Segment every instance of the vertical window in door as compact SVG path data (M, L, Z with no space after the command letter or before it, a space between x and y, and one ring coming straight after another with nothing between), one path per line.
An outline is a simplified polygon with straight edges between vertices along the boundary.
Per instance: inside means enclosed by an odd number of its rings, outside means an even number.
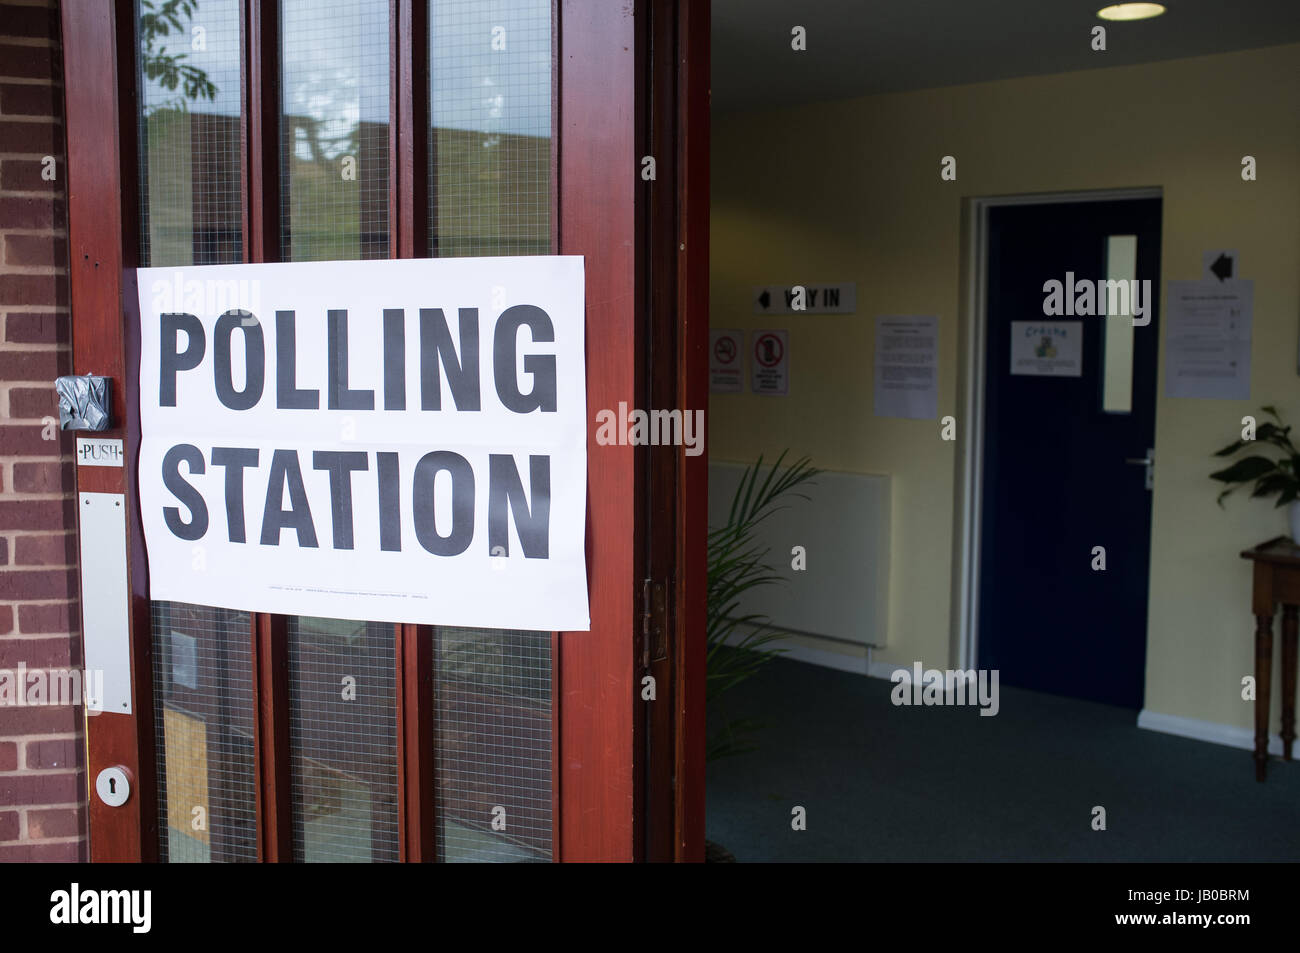
M1106 292L1108 296L1104 329L1103 360L1103 412L1131 414L1133 382L1134 346L1133 308L1131 298L1131 283L1136 277L1137 235L1112 235L1107 238Z
M546 254L551 252L552 25L550 0L432 0L430 7L430 249L438 257ZM434 629L436 778L438 856L445 861L544 861L552 858L552 633L441 627ZM509 306L509 288L501 305Z
M240 167L241 127L239 0L139 0L137 4L140 264L166 267L238 262L242 256ZM215 607L156 602L151 603L160 857L171 862L249 862L257 860L249 615ZM204 552L195 546L191 569L203 572Z
M544 254L550 253L551 161L551 0L504 0L488 4L477 0L432 0L430 11L431 50L430 213L431 248L438 257Z
M389 257L389 4L384 0L286 0L280 5L282 254L285 261L375 259ZM399 860L396 749L395 627L390 624L296 617L288 619L290 756L294 860L299 861L378 862ZM379 321L377 313L352 317L353 334L366 334L366 321ZM298 321L324 321L324 315L300 315Z
M285 0L281 7L282 254L285 261L373 259L388 258L389 11L387 0Z
M289 619L291 789L294 808L294 861L363 862L394 862L398 861L397 818L394 627L388 624L302 617Z
M241 258L240 121L241 100L239 3L235 0L141 0L137 5L137 31L140 72L139 94L141 266L195 265L238 262Z
M250 618L247 613L213 607L154 602L152 614L156 749L158 757L160 858L170 862L253 862L257 861L250 641Z

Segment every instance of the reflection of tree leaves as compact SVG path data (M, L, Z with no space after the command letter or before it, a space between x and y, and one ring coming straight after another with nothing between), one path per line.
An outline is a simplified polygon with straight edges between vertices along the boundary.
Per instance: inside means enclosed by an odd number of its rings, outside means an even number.
M305 116L285 116L284 121L290 125L292 130L291 134L294 142L306 146L307 152L307 161L314 163L324 163L344 155L358 155L360 150L360 139L361 131L359 123L350 125L347 131L338 136L330 136L323 134L329 126L337 125L338 121L334 119L320 120Z
M294 82L284 121L292 127L293 142L306 150L305 160L315 163L331 162L344 155L358 155L361 147L361 122L350 118L352 113L359 113L358 76L349 69L326 70L290 67L290 72L298 74Z
M139 23L142 71L147 79L158 82L161 87L170 91L180 89L181 94L162 103L151 106L146 112L151 113L164 108L186 110L189 101L203 99L214 102L218 90L205 71L186 62L188 53L167 53L167 46L159 41L175 33L183 36L187 31L181 17L191 21L197 10L198 0L141 0Z

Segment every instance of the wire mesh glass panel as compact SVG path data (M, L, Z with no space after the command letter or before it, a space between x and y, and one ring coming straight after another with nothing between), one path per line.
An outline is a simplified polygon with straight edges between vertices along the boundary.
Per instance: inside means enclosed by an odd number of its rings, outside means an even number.
M289 620L291 794L294 822L293 852L295 862L394 862L398 861L397 764L395 676L395 628L390 624L291 616Z
M281 6L281 110L282 255L286 261L376 259L388 257L389 12L387 0L284 0Z
M161 859L172 862L253 862L257 860L250 617L246 612L177 603L152 603L152 630Z
M430 6L430 248L436 257L544 254L550 253L552 81L551 0L433 0ZM444 861L542 861L551 859L552 799L551 633L441 627L434 629L438 851Z
M141 265L170 266L238 262L241 257L240 115L241 111L239 0L140 0L136 6L139 166ZM170 862L249 862L257 860L252 711L251 624L247 612L156 601L151 604L154 665L155 744L158 764L160 855Z
M552 789L551 700L551 633L442 627L435 631L435 709L437 756L438 854L443 861L545 861L551 858Z
M137 34L140 64L138 129L140 142L141 264L159 266L231 263L241 260L240 89L239 0L141 0L137 4Z
M430 246L437 257L545 254L550 252L551 48L551 1L543 0L436 0L430 6L430 157Z

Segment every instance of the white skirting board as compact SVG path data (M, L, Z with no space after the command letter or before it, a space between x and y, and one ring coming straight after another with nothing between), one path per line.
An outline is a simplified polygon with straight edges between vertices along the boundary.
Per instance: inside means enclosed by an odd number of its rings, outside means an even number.
M849 654L817 648L787 641L773 642L764 648L779 648L783 650L780 658L803 662L833 669L864 675L869 674L869 659L870 647L853 647L853 654Z
M768 549L767 563L782 582L754 589L741 595L737 615L758 614L769 618L773 627L815 637L827 637L843 645L883 645L887 638L890 552L891 478L885 475L849 473L826 470L797 490L808 498L790 495L754 529L754 542ZM709 463L709 524L712 529L726 524L732 500L746 468L717 460ZM773 459L764 459L764 478ZM802 568L793 567L797 558Z
M1246 728L1156 712L1144 709L1139 714L1136 725L1140 728L1197 740L1248 750L1254 750L1254 728ZM1276 734L1270 734L1268 748L1269 755L1282 756L1282 739ZM1295 750L1300 751L1300 742Z

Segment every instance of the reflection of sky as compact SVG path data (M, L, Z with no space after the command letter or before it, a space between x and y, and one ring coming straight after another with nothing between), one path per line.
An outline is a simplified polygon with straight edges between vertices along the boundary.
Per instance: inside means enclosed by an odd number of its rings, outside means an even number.
M432 0L432 115L436 126L490 132L550 135L550 0ZM291 114L332 121L326 135L336 135L356 121L388 121L388 20L386 0L283 0L282 48L285 110ZM203 27L206 50L193 50L190 32L158 39L168 54L186 53L185 62L205 71L218 90L216 101L189 102L191 111L238 115L240 99L238 0L197 0L197 13L189 27ZM148 106L161 105L180 96L149 81L143 95ZM493 50L493 27L504 27L505 50Z

